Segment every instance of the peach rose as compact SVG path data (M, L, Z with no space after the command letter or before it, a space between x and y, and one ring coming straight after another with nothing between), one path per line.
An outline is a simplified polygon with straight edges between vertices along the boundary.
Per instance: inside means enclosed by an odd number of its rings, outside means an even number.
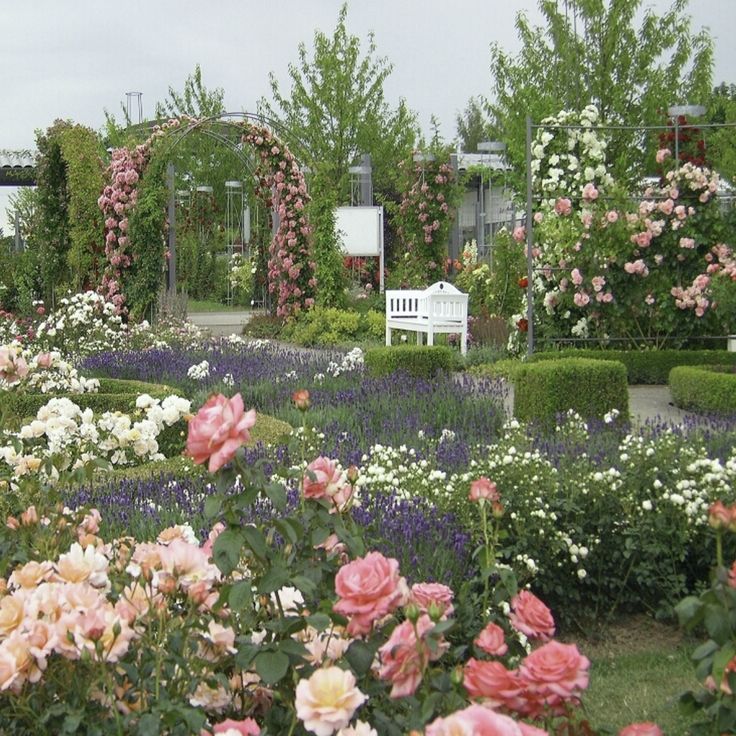
M656 723L650 722L639 722L628 725L619 731L619 736L664 736L663 732Z
M545 736L547 732L515 721L509 717L498 713L481 705L473 704L444 718L438 718L427 726L426 736L457 736L461 734L469 736L481 735L504 736Z
M249 429L254 426L256 419L255 409L245 412L242 398L239 393L229 400L221 394L211 397L189 422L186 452L198 465L209 459L208 469L212 474L231 460L237 449L250 440Z
M296 390L292 395L292 399L297 409L301 411L305 411L309 408L310 404L310 395L308 390L304 389Z
M250 717L240 721L236 721L232 719L228 719L215 725L213 729L213 734L223 734L229 736L259 736L260 729L257 723ZM202 734L208 733L205 730Z
M531 638L537 638L547 642L555 633L555 623L550 610L543 602L532 593L524 590L520 592L512 599L511 604L513 611L509 616L511 624L519 631Z
M476 638L474 642L477 647L488 654L495 656L502 656L507 653L508 647L505 641L505 633L503 629L495 623L491 622L484 628Z
M534 651L524 659L519 669L519 675L531 699L556 710L566 701L576 699L581 691L587 688L589 679L588 671L590 663L588 659L580 653L575 645L551 641Z
M305 498L332 498L345 483L337 461L320 456L308 465L302 483L303 491Z
M428 615L421 615L415 624L407 620L395 627L388 641L379 650L381 666L379 672L379 678L393 682L390 697L395 698L405 697L413 694L420 683L428 662L441 656L449 645L444 644L432 655L425 637L434 626Z
M359 720L352 726L348 726L338 731L336 736L378 736L377 731L367 723Z
M505 707L511 710L519 710L525 702L522 696L523 685L516 670L508 670L501 662L479 660L472 658L465 664L463 684L471 698L482 698L489 707Z
M497 488L496 484L485 477L481 477L471 483L469 498L472 501L479 501L482 499L486 499L490 501L498 501L500 497Z
M414 603L424 613L430 614L430 607L434 607L434 611L438 612L438 615L444 618L453 614L454 608L452 602L454 595L452 589L445 585L440 583L417 583L411 587L410 602Z
M369 633L374 622L390 613L405 602L408 592L405 579L399 575L398 562L394 559L388 559L378 552L370 552L363 558L359 558L341 567L335 578L335 590L340 599L333 607L334 611L349 618L347 630L351 637Z
M356 686L356 681L353 673L335 666L316 670L309 679L303 679L297 684L295 702L297 717L304 723L304 727L318 736L331 736L336 731L347 726L356 711L365 701L366 697Z

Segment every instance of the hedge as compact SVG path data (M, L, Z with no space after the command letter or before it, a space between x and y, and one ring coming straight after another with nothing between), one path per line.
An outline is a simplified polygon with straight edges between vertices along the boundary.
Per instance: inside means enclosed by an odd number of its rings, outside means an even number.
M430 378L440 372L450 372L457 362L456 352L447 346L425 346L401 345L399 346L373 348L366 351L364 358L366 368L371 376L378 377L387 375L402 370L415 377Z
M680 408L699 412L728 413L736 413L736 374L732 366L682 366L671 369L669 376L669 385L674 405Z
M514 416L521 421L538 421L544 424L553 424L557 414L573 410L586 419L592 417L603 418L605 414L614 409L618 410L624 419L628 418L628 390L625 367L620 362L579 358L567 358L554 361L544 361L521 364L513 373L514 389Z
M9 428L18 427L23 420L35 416L40 408L53 398L67 398L83 409L90 408L96 414L108 411L118 411L130 414L136 410L136 398L145 392L155 398L162 399L177 391L165 385L149 383L140 381L104 378L100 380L100 390L96 393L72 394L56 393L52 394L36 393L28 393L21 391L10 391L0 392L0 401L2 405L6 424Z
M564 359L572 357L619 361L626 366L628 384L655 384L666 385L671 368L683 365L736 365L736 353L722 350L644 350L585 349L568 348L563 350L534 353L527 360L534 362Z

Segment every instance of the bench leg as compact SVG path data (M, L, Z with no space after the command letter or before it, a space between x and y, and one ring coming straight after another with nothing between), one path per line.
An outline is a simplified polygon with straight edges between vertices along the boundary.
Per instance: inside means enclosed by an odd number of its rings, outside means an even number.
M468 336L467 329L464 329L462 333L461 340L461 353L464 357L467 353L467 340Z
M423 334L422 332L418 330L416 334L417 335L416 340L417 345L420 346L423 344Z
M434 344L434 335L433 330L429 329L427 333L427 342L428 346L433 346Z
M387 346L391 346L392 340L392 330L390 327L386 326L385 337L385 345Z

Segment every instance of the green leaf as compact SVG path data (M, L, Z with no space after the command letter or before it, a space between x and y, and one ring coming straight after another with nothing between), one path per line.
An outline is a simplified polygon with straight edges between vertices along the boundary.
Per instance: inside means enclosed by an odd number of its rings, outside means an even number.
M220 534L216 539L213 546L213 558L216 565L224 575L230 574L238 565L240 561L241 550L243 538L240 532L231 529L227 529Z
M279 519L274 522L274 525L283 538L292 544L296 544L298 540L297 534L293 526L286 520Z
M731 639L731 628L727 614L720 605L715 606L706 606L704 622L709 636L716 641L719 645L723 645Z
M255 657L255 668L257 673L266 684L274 684L280 681L286 674L289 668L290 661L288 656L284 653L280 652L262 652Z
M277 511L282 511L286 506L287 496L285 487L279 483L269 483L264 488L266 495L273 504Z
M314 613L306 618L307 623L318 631L323 631L330 627L331 621L329 615L322 613Z
M309 596L315 593L317 589L315 582L303 575L297 575L292 578L293 585L306 595Z
M229 592L228 601L230 607L236 611L240 611L252 605L253 600L252 585L250 580L240 580L233 584Z
M253 552L259 559L263 560L266 558L268 550L265 537L256 527L248 525L248 526L243 527L242 532L245 538L247 544Z
M675 607L675 611L677 615L680 625L689 628L697 625L704 615L703 605L698 597L692 596L688 596L678 603Z
M355 639L348 648L345 654L345 658L348 662L355 673L359 678L365 675L370 671L375 655L375 650L363 642Z
M695 649L691 656L691 660L697 661L701 660L718 650L718 645L714 640L709 640L702 644Z
M308 651L302 642L295 639L285 639L279 643L279 651L292 656L300 658L306 658Z
M218 495L207 496L204 505L204 514L206 519L210 520L219 515L222 505L222 498Z
M287 570L281 566L274 565L261 579L257 588L259 594L266 595L278 590L289 582L289 575Z
M160 717L153 713L146 713L139 719L137 733L141 736L157 736L160 732Z
M720 683L723 678L724 672L727 666L736 653L736 648L732 642L729 642L716 653L713 658L712 674L716 683Z

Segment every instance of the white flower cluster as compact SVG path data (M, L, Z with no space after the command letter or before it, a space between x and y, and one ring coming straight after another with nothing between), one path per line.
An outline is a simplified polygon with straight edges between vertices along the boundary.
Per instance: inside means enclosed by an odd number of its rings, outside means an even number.
M194 380L201 381L210 376L210 363L206 360L204 360L199 363L191 366L186 373L188 377Z
M362 370L364 366L364 354L360 347L355 347L350 352L345 355L340 363L331 360L326 369L327 374L333 377L337 377L343 373Z
M138 422L119 412L106 412L96 418L91 408L83 410L68 398L53 398L39 409L35 419L15 433L5 433L0 440L0 460L9 466L13 480L29 473L38 472L45 481L54 482L59 479L59 471L82 467L97 459L104 459L115 465L128 465L163 459L160 453L157 438L164 427L173 425L189 413L191 405L188 400L172 395L162 401L143 394L137 400L137 407L143 411L143 417Z
M91 290L60 299L58 308L39 324L36 330L36 346L44 348L59 348L63 353L77 355L87 355L95 352L122 347L127 335L127 326L116 312L115 306L101 295Z
M73 394L96 393L99 389L100 383L98 379L89 379L81 376L71 363L62 359L61 353L56 350L49 353L36 355L29 362L30 369L26 385L35 391L43 393L68 393Z
M614 183L606 167L606 141L595 127L599 120L599 113L595 105L589 105L582 112L562 111L557 115L543 119L532 147L532 172L536 180L536 184L545 194L563 193L567 196L581 191L583 184L594 183L599 187L609 187Z

